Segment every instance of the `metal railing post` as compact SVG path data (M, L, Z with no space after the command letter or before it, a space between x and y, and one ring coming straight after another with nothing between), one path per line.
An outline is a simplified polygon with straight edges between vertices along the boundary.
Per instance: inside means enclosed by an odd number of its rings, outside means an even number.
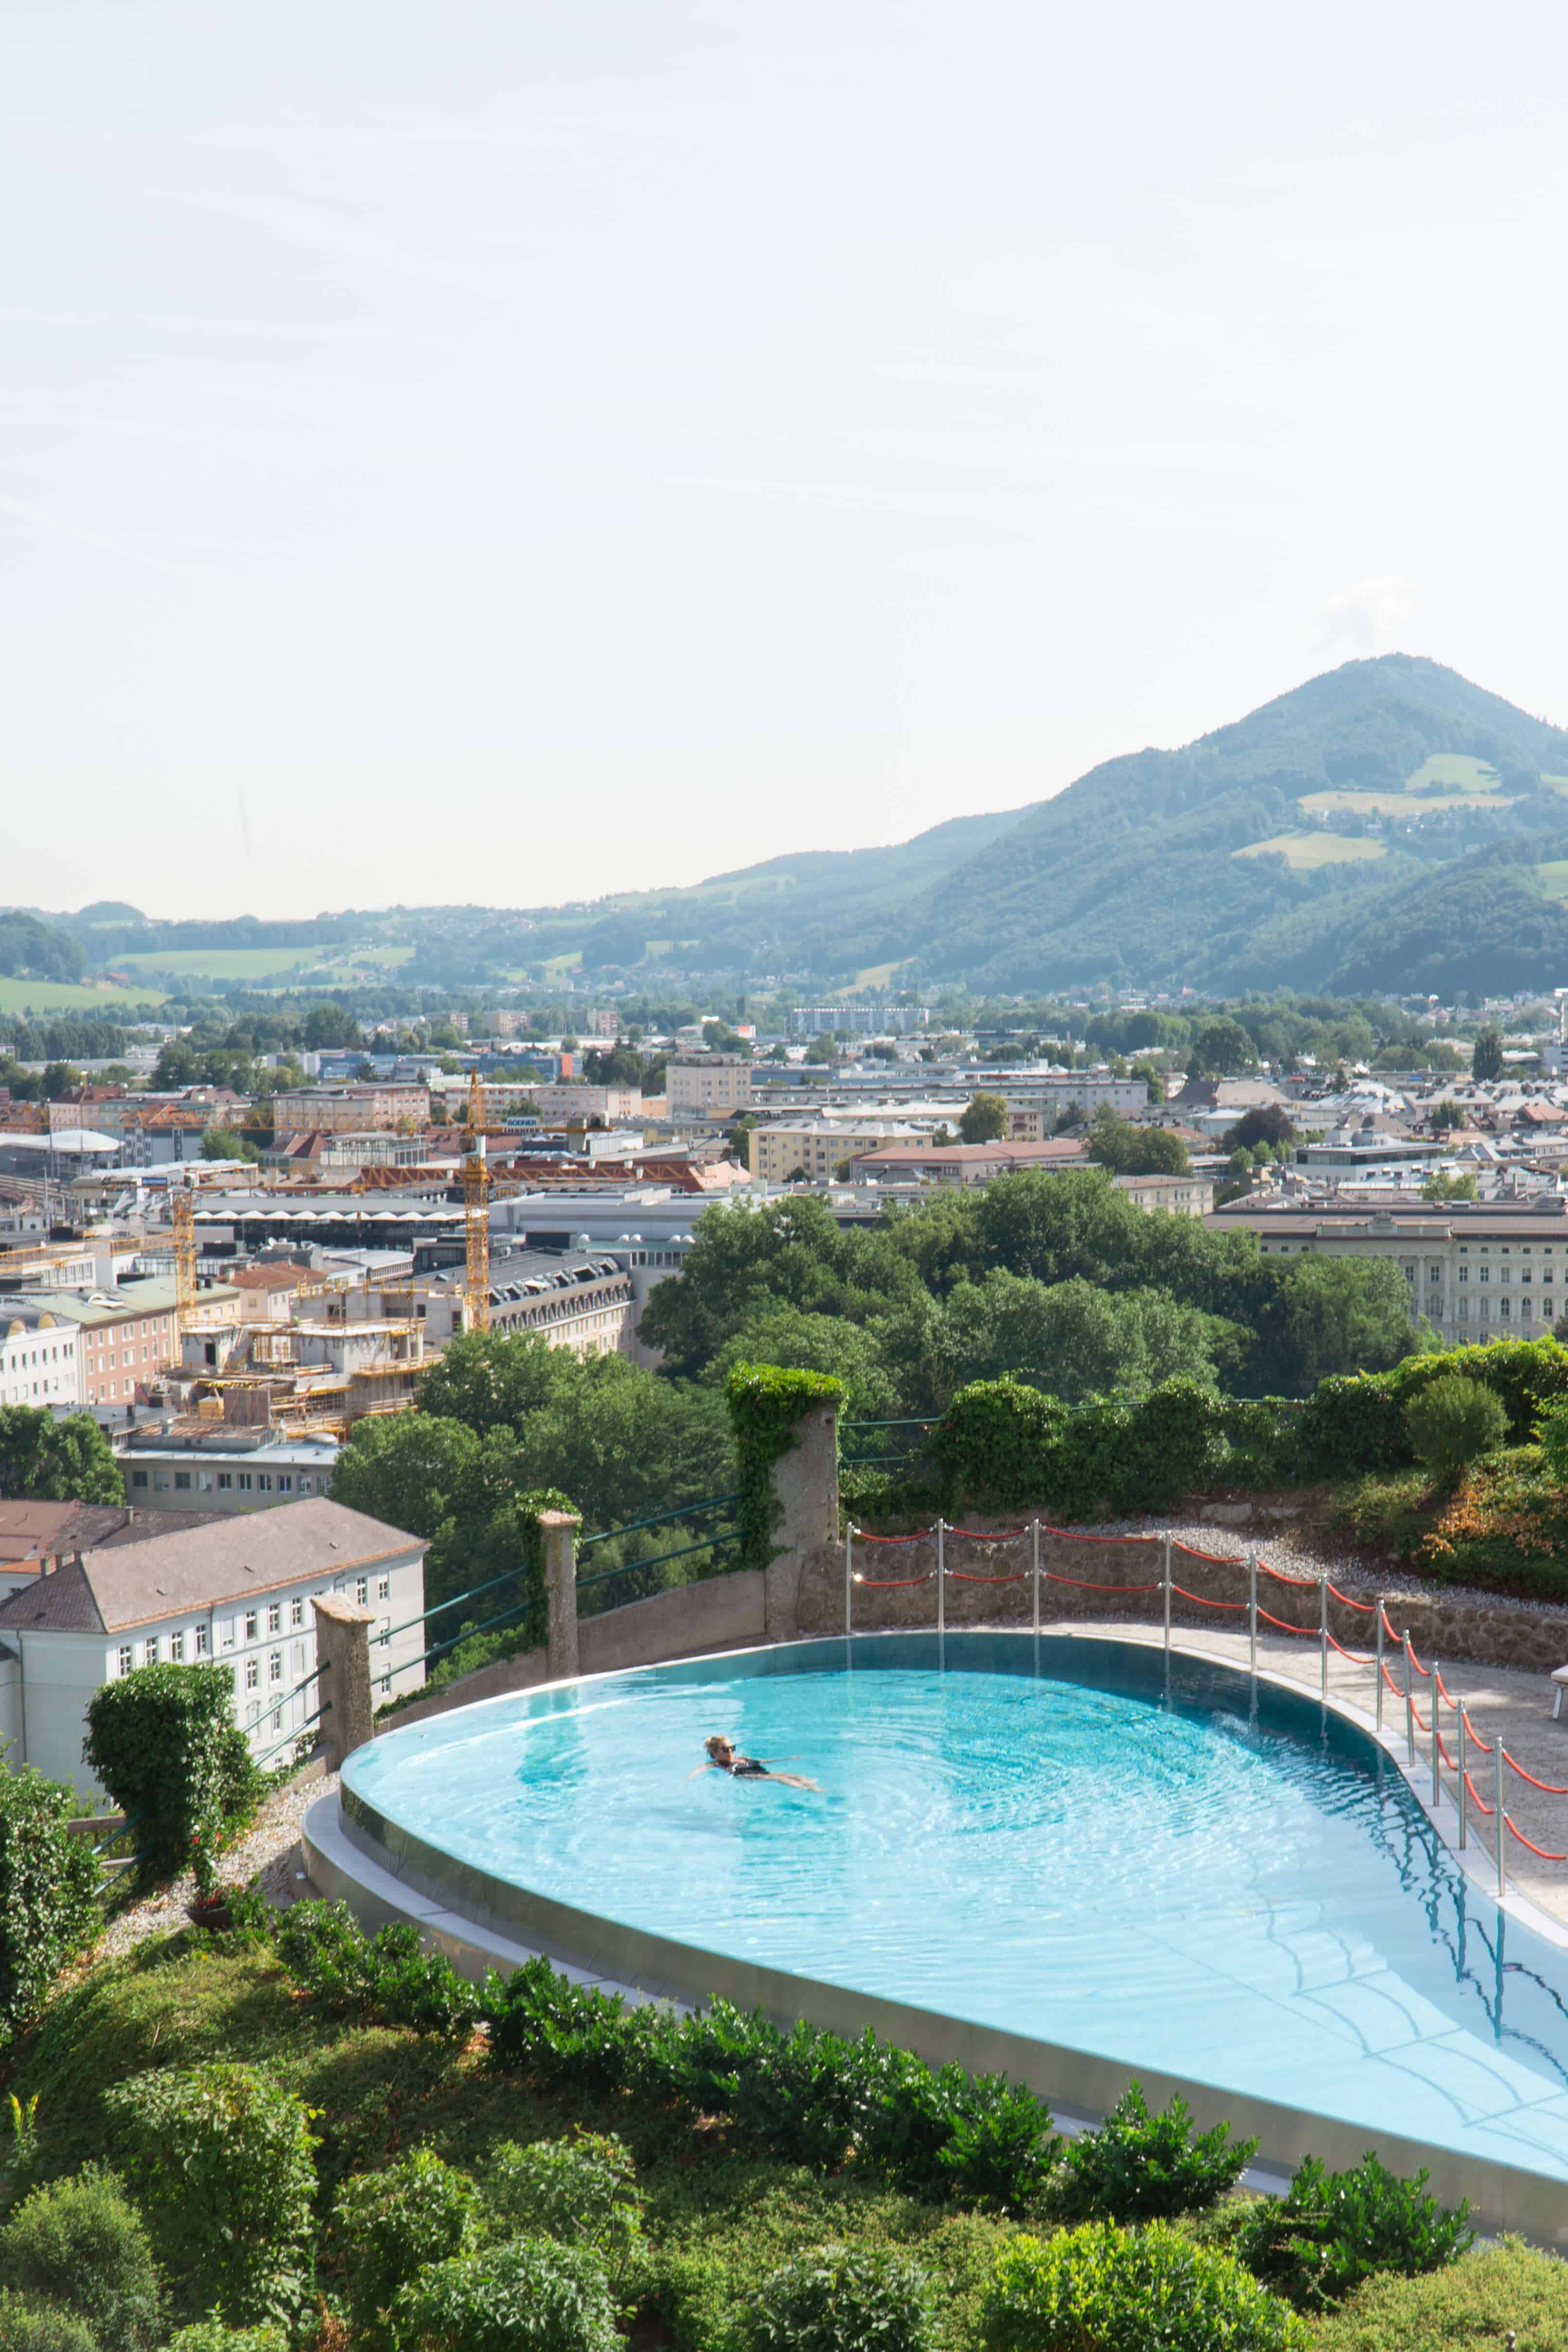
M1039 1549L1040 1524L1037 1516L1031 1524L1032 1531L1033 1629L1034 1634L1037 1637L1041 1630L1040 1609L1040 1563Z
M1440 1700L1438 1685L1438 1663L1435 1656L1432 1662L1432 1740L1431 1744L1432 1804L1435 1812L1440 1801L1441 1793L1440 1772L1440 1757L1441 1751L1439 1717Z
M854 1531L853 1523L847 1520L845 1541L845 1630L847 1637L852 1635L852 1541Z
M1258 1562L1256 1551L1250 1549L1247 1556L1249 1580L1248 1617L1249 1626L1249 1671L1255 1681L1258 1668Z
M1462 1700L1456 1703L1457 1727L1457 1747L1458 1779L1457 1800L1458 1813L1458 1849L1463 1852L1467 1847L1468 1812L1466 1733L1466 1718Z
M1173 1539L1171 1531L1167 1530L1163 1536L1163 1646L1168 1654L1171 1645L1172 1578L1172 1559Z
M1494 1780L1498 1891L1500 1904L1506 1895L1506 1849L1507 1822L1504 1807L1503 1770L1504 1751L1500 1723L1496 1732L1494 1745Z
M1374 1668L1376 1690L1374 1721L1375 1727L1380 1733L1383 1727L1384 1682L1384 1598L1379 1594L1376 1598L1376 1615Z
M936 1524L937 1540L937 1565L936 1579L938 1586L937 1603L937 1628L940 1637L945 1631L944 1601L945 1575L944 1570L944 1522L940 1515Z
M1411 1675L1411 1656L1408 1639L1408 1632L1405 1628L1402 1634L1402 1649L1404 1660L1404 1688L1407 1745L1407 1762L1410 1769L1414 1769L1415 1758L1414 1708Z
M1329 1633L1328 1626L1328 1579L1326 1573L1320 1581L1321 1696L1325 1700L1328 1694Z

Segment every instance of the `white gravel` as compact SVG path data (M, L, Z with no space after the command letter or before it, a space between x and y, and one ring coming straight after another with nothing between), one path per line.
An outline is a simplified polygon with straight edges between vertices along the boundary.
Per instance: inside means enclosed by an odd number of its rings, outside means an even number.
M242 1885L258 1876L260 1887L276 1907L284 1907L309 1889L299 1882L300 1830L304 1813L319 1798L334 1793L339 1784L335 1774L295 1777L263 1806L247 1835L220 1858L223 1880ZM186 1906L195 1898L195 1881L188 1874L122 1912L110 1923L92 1954L96 1961L120 1956L148 1937L170 1935L187 1924Z

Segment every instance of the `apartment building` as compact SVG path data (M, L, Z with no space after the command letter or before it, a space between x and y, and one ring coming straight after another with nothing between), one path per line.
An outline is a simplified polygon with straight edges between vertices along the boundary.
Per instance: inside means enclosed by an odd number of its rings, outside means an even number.
M193 1415L131 1433L121 1459L127 1496L134 1507L150 1507L159 1514L236 1514L270 1508L298 1498L325 1495L341 1449L339 1439L328 1433L239 1427Z
M79 1335L80 1385L79 1402L89 1406L127 1404L134 1401L137 1387L153 1384L181 1355L174 1281L151 1277L90 1289L33 1294L34 1304L48 1306L59 1318L76 1325ZM202 1294L205 1302L212 1303L216 1294L210 1285Z
M423 1129L430 1124L431 1093L427 1084L377 1080L338 1087L323 1087L300 1088L277 1095L273 1102L274 1133L279 1142L289 1134L316 1130L331 1134L376 1129L395 1130L405 1123L414 1129Z
M0 1732L12 1769L31 1765L91 1800L101 1794L81 1758L88 1706L99 1687L145 1664L216 1659L234 1666L236 1719L258 1756L296 1730L306 1736L320 1702L316 1685L298 1689L317 1664L313 1600L333 1591L374 1612L370 1655L377 1700L423 1685L424 1540L325 1499L312 1498L279 1510L79 1550L0 1602Z
M0 1297L0 1405L72 1408L82 1403L80 1370L80 1336L73 1320L58 1313L54 1305L34 1299Z
M789 1013L790 1033L796 1037L837 1034L874 1036L909 1034L927 1025L930 1014L925 1007L875 1003L847 1004L823 1004L797 1007Z
M1298 1210L1242 1206L1217 1209L1205 1221L1215 1230L1247 1229L1258 1234L1260 1252L1274 1258L1312 1250L1344 1257L1387 1256L1402 1269L1413 1305L1448 1345L1547 1336L1568 1307L1568 1200L1560 1196L1552 1202L1461 1204L1394 1210L1337 1209L1331 1205Z
M608 1125L625 1121L638 1124L645 1116L645 1101L638 1087L619 1086L596 1086L584 1083L556 1083L542 1085L532 1090L533 1105L542 1121L570 1121L599 1118Z
M985 1143L940 1145L927 1141L874 1144L853 1156L850 1174L858 1181L919 1182L946 1185L984 1184L999 1175L1025 1169L1054 1169L1087 1165L1082 1139L1065 1138L1020 1142L996 1140Z
M770 1183L785 1183L800 1173L809 1181L823 1183L834 1179L841 1164L894 1143L912 1139L916 1131L908 1122L848 1118L784 1121L751 1129L745 1138L751 1175Z
M554 1255L547 1251L514 1250L503 1254L491 1249L489 1297L491 1330L536 1333L551 1347L568 1349L581 1359L632 1351L637 1305L632 1279L626 1267L607 1253ZM429 1276L426 1301L417 1309L435 1337L438 1309L455 1310L464 1282L459 1259L449 1270Z
M746 1055L718 1053L680 1056L668 1063L667 1073L668 1105L670 1118L690 1117L710 1120L725 1120L751 1108L752 1063Z

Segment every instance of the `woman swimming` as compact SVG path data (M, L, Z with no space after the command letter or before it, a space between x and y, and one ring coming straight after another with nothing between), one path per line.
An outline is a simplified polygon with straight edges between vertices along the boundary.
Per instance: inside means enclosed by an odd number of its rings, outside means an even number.
M696 1777L697 1773L710 1769L721 1769L732 1777L768 1780L805 1790L819 1791L819 1784L805 1777L772 1770L764 1761L739 1753L726 1735L713 1735L704 1744L709 1760L687 1777Z

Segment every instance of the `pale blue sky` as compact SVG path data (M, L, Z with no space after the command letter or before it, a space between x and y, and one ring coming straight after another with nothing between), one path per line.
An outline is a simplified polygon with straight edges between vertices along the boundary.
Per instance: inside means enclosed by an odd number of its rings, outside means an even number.
M173 916L470 898L512 905L688 878L788 849L897 839L956 812L1022 803L1117 751L1188 739L1348 654L1399 646L1446 660L1531 709L1564 721L1566 14L1548 5L1113 4L1089 11L1009 0L578 0L550 5L0 0L0 641L5 648L0 899L62 906L112 894Z

